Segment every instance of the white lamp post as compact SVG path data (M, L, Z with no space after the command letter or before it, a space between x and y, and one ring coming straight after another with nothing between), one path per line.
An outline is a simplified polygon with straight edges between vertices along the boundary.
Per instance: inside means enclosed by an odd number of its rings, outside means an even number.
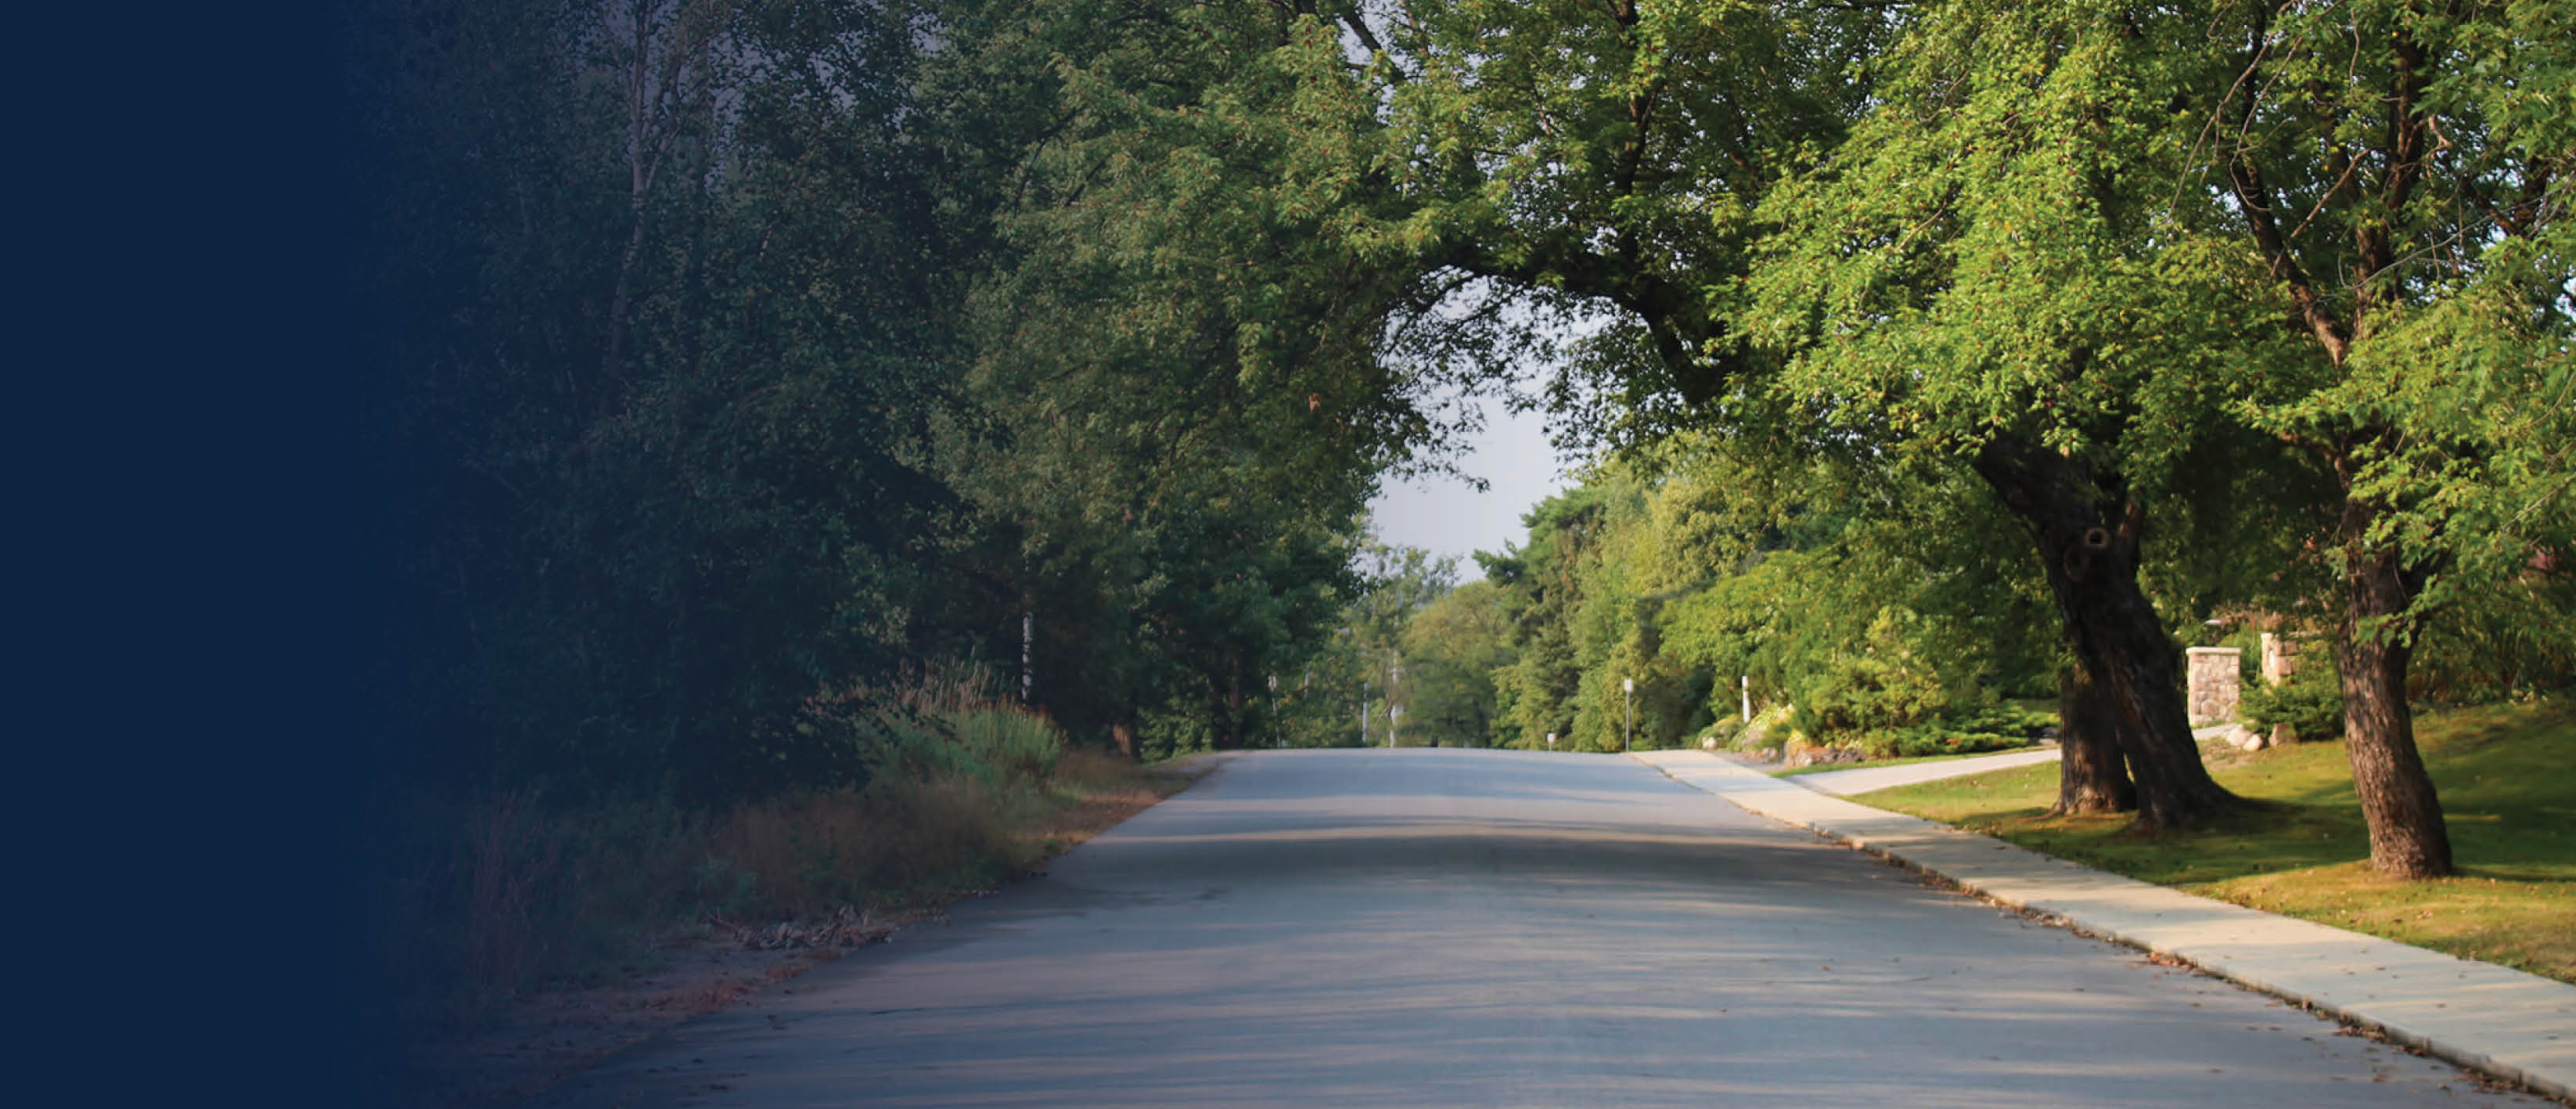
M1624 701L1626 708L1626 726L1623 732L1623 753L1629 750L1633 732L1633 692L1635 684L1633 678L1623 679Z
M1397 686L1400 681L1402 672L1399 658L1394 648L1390 645L1390 667L1388 687L1386 691L1389 718L1388 747L1392 750L1396 745L1397 718L1401 713L1401 709L1394 701Z

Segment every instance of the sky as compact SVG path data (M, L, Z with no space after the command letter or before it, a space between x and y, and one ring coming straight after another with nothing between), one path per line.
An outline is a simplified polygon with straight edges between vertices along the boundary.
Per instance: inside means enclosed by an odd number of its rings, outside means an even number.
M1572 485L1546 438L1544 412L1512 413L1500 397L1477 398L1485 417L1485 428L1466 439L1467 450L1456 462L1461 472L1486 479L1490 488L1481 494L1458 478L1437 476L1408 481L1389 478L1370 507L1378 539L1388 545L1423 547L1437 556L1455 556L1459 562L1459 581L1477 581L1483 574L1471 555L1477 550L1498 552L1527 538L1521 516L1543 499Z

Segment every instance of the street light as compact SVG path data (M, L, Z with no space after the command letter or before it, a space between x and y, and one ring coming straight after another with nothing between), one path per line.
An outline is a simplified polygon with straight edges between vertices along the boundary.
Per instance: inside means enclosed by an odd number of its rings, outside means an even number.
M1633 693L1635 684L1633 678L1623 679L1624 701L1626 708L1626 726L1623 732L1623 754L1629 750L1633 732Z
M1365 748L1367 743L1368 708L1369 700L1365 671L1363 668L1358 691L1358 720L1360 735L1360 746ZM1342 627L1336 629L1334 634L1338 637L1352 635L1352 627Z
M1401 713L1401 708L1395 704L1393 699L1402 673L1399 657L1394 647L1390 645L1390 670L1387 694L1389 705L1389 715L1388 748L1393 749L1396 745L1397 718Z

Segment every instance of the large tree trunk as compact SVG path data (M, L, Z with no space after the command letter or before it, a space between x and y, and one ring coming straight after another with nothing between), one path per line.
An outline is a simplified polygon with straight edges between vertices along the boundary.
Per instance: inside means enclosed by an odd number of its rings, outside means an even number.
M2118 740L2119 714L2117 702L2080 667L2071 667L2060 675L2060 730L2061 770L2058 802L2050 811L2052 815L2096 815L2135 810L2137 791L2126 767Z
M1972 465L2033 537L2077 662L2116 708L2114 733L2136 789L2137 830L2157 831L2194 825L2240 802L2208 775L2188 726L2179 654L2136 580L2144 517L2118 477L2009 433L1990 440L1976 455Z
M2412 648L2396 634L2373 634L2372 622L2404 613L2417 589L2395 551L2385 546L2346 554L2343 613L2338 627L2337 648L2348 760L2369 833L2372 867L2386 874L2409 879L2445 876L2454 870L2443 812L2414 740L2405 686ZM2348 499L2342 520L2345 537L2356 542L2365 536L2376 513L2367 503Z

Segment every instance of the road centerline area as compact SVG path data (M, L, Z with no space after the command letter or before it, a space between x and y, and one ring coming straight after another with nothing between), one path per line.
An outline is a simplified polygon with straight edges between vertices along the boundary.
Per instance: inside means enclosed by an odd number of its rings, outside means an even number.
M537 1103L566 1106L1362 1105L1381 1106L2054 1106L2535 1105L2539 1099L2479 1090L2456 1070L2362 1039L2281 1003L1928 886L1899 870L1757 817L1623 757L1449 750L1250 752L1025 881L808 975L752 1004L683 1025L567 1083Z

